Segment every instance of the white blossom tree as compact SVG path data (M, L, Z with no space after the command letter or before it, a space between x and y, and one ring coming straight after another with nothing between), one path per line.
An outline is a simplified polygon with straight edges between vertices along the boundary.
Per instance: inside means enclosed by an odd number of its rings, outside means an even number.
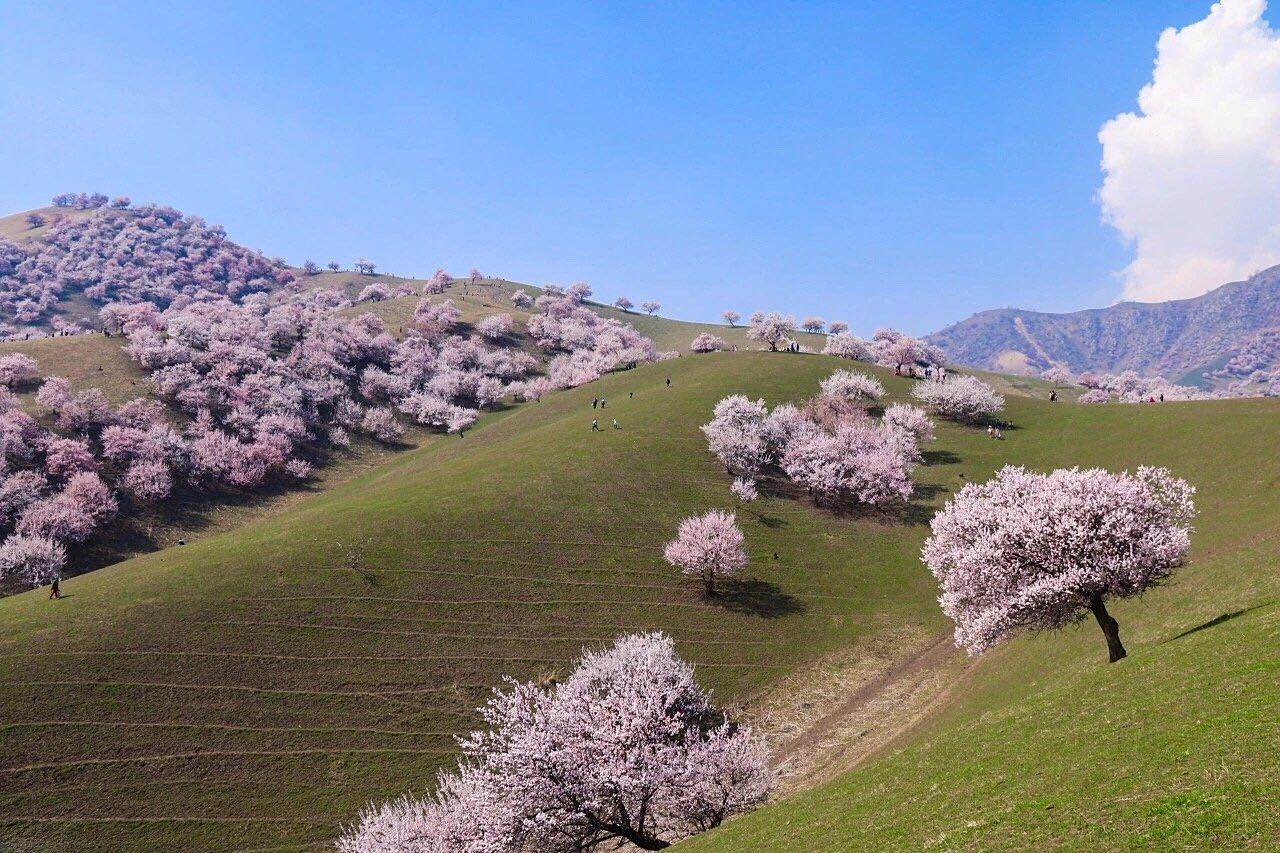
M775 780L764 741L716 707L696 683L692 668L677 656L669 636L657 633L621 636L609 649L585 652L574 672L562 683L546 688L532 682L498 690L481 711L488 728L460 740L463 757L456 772L442 774L434 796L423 802L406 797L366 809L338 842L339 853L411 853L530 851L591 851L614 848L623 841L645 850L659 850L684 837L718 826L726 817L755 808L767 798Z
M1168 578L1186 559L1195 510L1192 487L1163 468L1139 468L1136 474L1113 474L1101 469L1058 469L1047 475L1008 465L987 483L966 485L932 520L932 534L923 547L922 558L941 586L940 605L956 625L955 644L977 655L1018 631L1055 629L1093 615L1105 635L1111 663L1126 656L1117 624L1104 605L1107 599L1137 596Z

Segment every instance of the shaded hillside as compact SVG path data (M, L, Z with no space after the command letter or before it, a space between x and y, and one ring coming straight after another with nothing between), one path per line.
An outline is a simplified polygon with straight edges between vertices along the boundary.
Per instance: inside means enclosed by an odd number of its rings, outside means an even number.
M1230 283L1196 298L1159 303L1122 303L1106 308L1059 314L1012 309L1001 309L982 312L929 336L929 341L943 348L956 363L1009 372L1037 372L1057 363L1076 371L1122 372L1127 369L1179 379L1191 374L1193 379L1210 364L1224 362L1262 331L1280 325L1280 267L1272 267L1243 282Z

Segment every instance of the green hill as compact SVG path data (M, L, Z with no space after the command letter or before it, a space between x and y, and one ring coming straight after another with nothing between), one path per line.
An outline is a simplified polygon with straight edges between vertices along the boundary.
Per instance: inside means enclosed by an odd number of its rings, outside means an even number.
M486 690L506 674L526 678L557 671L583 647L628 629L657 626L669 631L723 697L747 699L808 662L889 631L926 636L940 628L927 579L913 564L921 526L892 519L835 519L786 496L766 497L741 514L754 562L747 579L721 603L709 604L659 556L681 517L711 506L729 506L731 496L697 429L722 395L743 390L777 401L808 396L837 363L824 357L743 353L695 357L635 369L492 417L465 437L438 438L371 471L232 532L154 553L69 581L66 600L51 604L39 590L0 601L0 836L11 843L80 849L153 849L179 845L224 849L324 841L368 799L428 783ZM926 468L922 479L939 487L953 485L960 470L990 470L1000 451L972 430L944 429L944 443L966 460ZM608 396L605 424L617 417L622 429L590 433L590 398Z
M1151 406L1062 407L1040 420L1019 415L1013 457L1044 467L1073 464L1121 467L1142 463L1167 465L1199 487L1199 518L1191 563L1169 587L1114 608L1132 656L1108 667L1096 625L1018 640L985 656L956 680L939 714L895 742L892 749L832 782L744 817L680 847L694 850L1009 849L1273 849L1280 837L1280 721L1280 577L1275 570L1280 549L1280 466L1272 449L1280 433L1279 408L1268 400Z
M660 556L681 517L734 501L698 430L719 398L736 391L778 402L812 396L820 379L847 363L819 356L742 352L693 357L687 343L706 329L745 349L745 331L594 308L686 355L486 416L464 439L411 431L401 452L359 446L320 470L312 488L233 502L176 500L91 556L94 565L116 563L65 583L68 598L54 604L39 590L0 601L0 850L321 849L366 800L429 787L436 768L452 760L452 736L475 724L473 709L502 677L554 677L585 646L640 627L668 630L717 695L757 719L788 763L779 802L688 844L727 849L1264 846L1277 820L1277 572L1280 405L1266 400L1096 408L1047 403L1048 384L1032 379L985 375L1007 395L1013 429L998 443L979 430L942 423L911 507L897 516L833 517L788 490L739 510L753 564L725 599L709 603ZM963 482L984 479L1006 461L1034 466L1167 464L1201 489L1193 561L1169 587L1115 609L1132 656L1108 668L1094 626L1016 641L971 664L949 647L934 584L917 557L931 514ZM122 401L145 391L145 380L112 338L82 336L0 344L36 356L43 370ZM465 324L511 308L512 281L450 287ZM325 272L300 285L358 291L374 281L420 287L415 280ZM353 306L379 314L394 331L411 315L417 296ZM905 398L909 381L861 364L881 376L894 398ZM0 230L26 227L10 216Z

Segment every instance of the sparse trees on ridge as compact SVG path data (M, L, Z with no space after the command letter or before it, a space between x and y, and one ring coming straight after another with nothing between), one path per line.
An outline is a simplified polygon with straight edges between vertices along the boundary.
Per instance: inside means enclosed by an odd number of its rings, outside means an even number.
M848 324L842 321L832 321L828 327L828 333L831 335L836 335L848 332L849 328Z
M1106 599L1136 596L1167 579L1185 560L1190 541L1194 488L1162 468L1139 468L1136 474L1112 474L1101 469L1060 469L1046 475L1007 465L988 483L966 485L932 520L932 534L923 547L922 559L940 583L942 609L956 624L956 644L976 655L1021 630L1055 629L1093 615L1105 635L1111 663L1126 656L1117 624L1105 608Z
M326 265L329 270L336 272L341 270L341 264L337 261L331 260Z
M717 580L734 576L748 563L742 531L737 525L735 514L712 510L702 515L686 518L680 523L677 538L664 547L664 557L669 564L680 568L684 573L700 578L707 595L715 595Z
M304 261L302 268L304 275L309 277L317 275L320 270L319 264L309 259Z
M825 329L826 325L824 320L817 317L811 316L805 318L801 326L805 331L816 334L821 332Z
M377 264L367 259L361 258L355 261L353 265L357 272L364 275L373 275Z
M641 309L651 316L655 314L661 309L660 303L653 301L646 301L639 304Z
M624 296L620 296L613 303L615 307L625 312L630 312L634 305L634 303L628 298Z
M729 326L734 327L741 316L738 312L731 310L726 310L722 315L723 318Z
M764 742L746 725L732 720L697 686L692 668L678 657L670 638L658 633L625 635L604 650L586 651L568 679L547 689L530 682L498 690L481 710L487 728L459 740L463 756L455 772L440 774L435 795L420 802L407 797L367 809L338 842L339 853L434 853L438 851L603 850L624 841L645 850L662 850L678 839L718 826L727 817L753 809L767 798L775 779Z

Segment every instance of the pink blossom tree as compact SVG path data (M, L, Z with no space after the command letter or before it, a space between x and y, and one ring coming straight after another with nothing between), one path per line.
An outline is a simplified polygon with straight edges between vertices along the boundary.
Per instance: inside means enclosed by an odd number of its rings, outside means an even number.
M722 315L722 317L727 324L732 327L736 326L737 321L741 319L740 313L733 310L726 310Z
M857 360L871 360L873 356L871 347L864 341L846 332L833 332L827 339L822 354Z
M972 376L959 376L944 382L921 382L911 388L911 395L929 409L941 416L964 422L977 423L989 418L1002 410L1004 405L1004 398L980 380Z
M816 334L821 332L825 329L826 325L825 321L821 318L815 316L811 316L805 318L801 324L801 328L808 332Z
M1101 469L1059 469L1045 475L1008 465L987 483L966 485L932 520L932 533L922 549L923 560L940 584L942 611L956 623L955 644L976 655L1021 630L1057 629L1093 614L1106 638L1111 663L1126 656L1117 624L1104 605L1107 599L1134 597L1166 580L1186 559L1195 510L1192 487L1163 468L1139 468L1136 474L1113 474Z
M694 338L690 345L691 352L702 353L717 351L721 351L727 349L727 345L724 340L708 332L702 332Z
M660 303L651 300L640 303L641 309L651 316L657 313L661 308Z
M914 443L907 445L900 440L900 430L883 428L868 420L864 422L841 423L832 434L821 430L805 431L795 437L784 450L781 464L790 479L803 486L819 501L848 500L870 506L881 506L908 499L913 491Z
M497 341L502 339L513 330L513 322L511 316L507 314L496 314L484 317L475 324L476 331L483 337L489 340Z
M517 289L512 292L511 297L512 304L517 308L526 310L533 306L534 299L525 291Z
M456 772L441 775L435 796L423 802L405 798L367 809L338 843L341 853L425 853L444 850L497 851L533 850L590 851L614 848L623 841L645 850L662 850L678 839L718 826L726 817L753 809L766 799L775 781L766 746L747 725L733 721L698 687L691 667L679 658L669 637L659 633L622 636L608 649L586 652L568 679L549 688L531 682L496 691L481 712L488 727L460 740L463 757Z
M1041 373L1041 378L1056 385L1069 385L1074 384L1075 377L1071 371L1066 367L1062 365L1053 365Z
M895 403L887 407L882 418L883 423L897 427L904 430L912 435L917 444L921 444L933 441L935 436L935 429L934 424L925 411L917 407L906 404Z
M751 317L747 333L750 339L767 344L771 351L777 351L780 345L791 338L796 332L796 324L794 318L774 313L765 314L758 312Z
M1081 404L1104 404L1111 401L1112 397L1110 392L1101 388L1096 388L1085 391L1078 397L1077 402Z
M764 436L764 427L767 409L763 400L752 401L741 395L730 395L717 403L712 421L701 428L708 441L709 450L722 462L727 472L753 476L767 459L768 449Z
M758 492L757 485L753 479L741 478L735 478L730 487L731 492L744 504L754 501L758 498Z
M624 296L620 296L614 301L613 305L624 312L630 312L633 307L634 309L634 303L628 298Z
M873 401L881 399L885 393L883 385L873 377L866 374L844 370L838 370L819 383L823 394L852 401Z
M54 540L38 536L11 535L0 546L0 579L17 581L34 585L41 585L59 577L66 563L65 548Z
M29 356L22 353L11 353L0 357L0 385L9 388L15 388L36 382L40 377L37 361Z
M849 325L842 321L833 321L828 326L828 333L831 335L837 335L847 333L849 330Z
M664 557L671 565L681 568L683 572L700 578L708 595L715 595L716 580L735 576L747 563L747 555L744 546L744 537L733 513L712 510L703 515L686 518L680 523L677 538L665 546Z

